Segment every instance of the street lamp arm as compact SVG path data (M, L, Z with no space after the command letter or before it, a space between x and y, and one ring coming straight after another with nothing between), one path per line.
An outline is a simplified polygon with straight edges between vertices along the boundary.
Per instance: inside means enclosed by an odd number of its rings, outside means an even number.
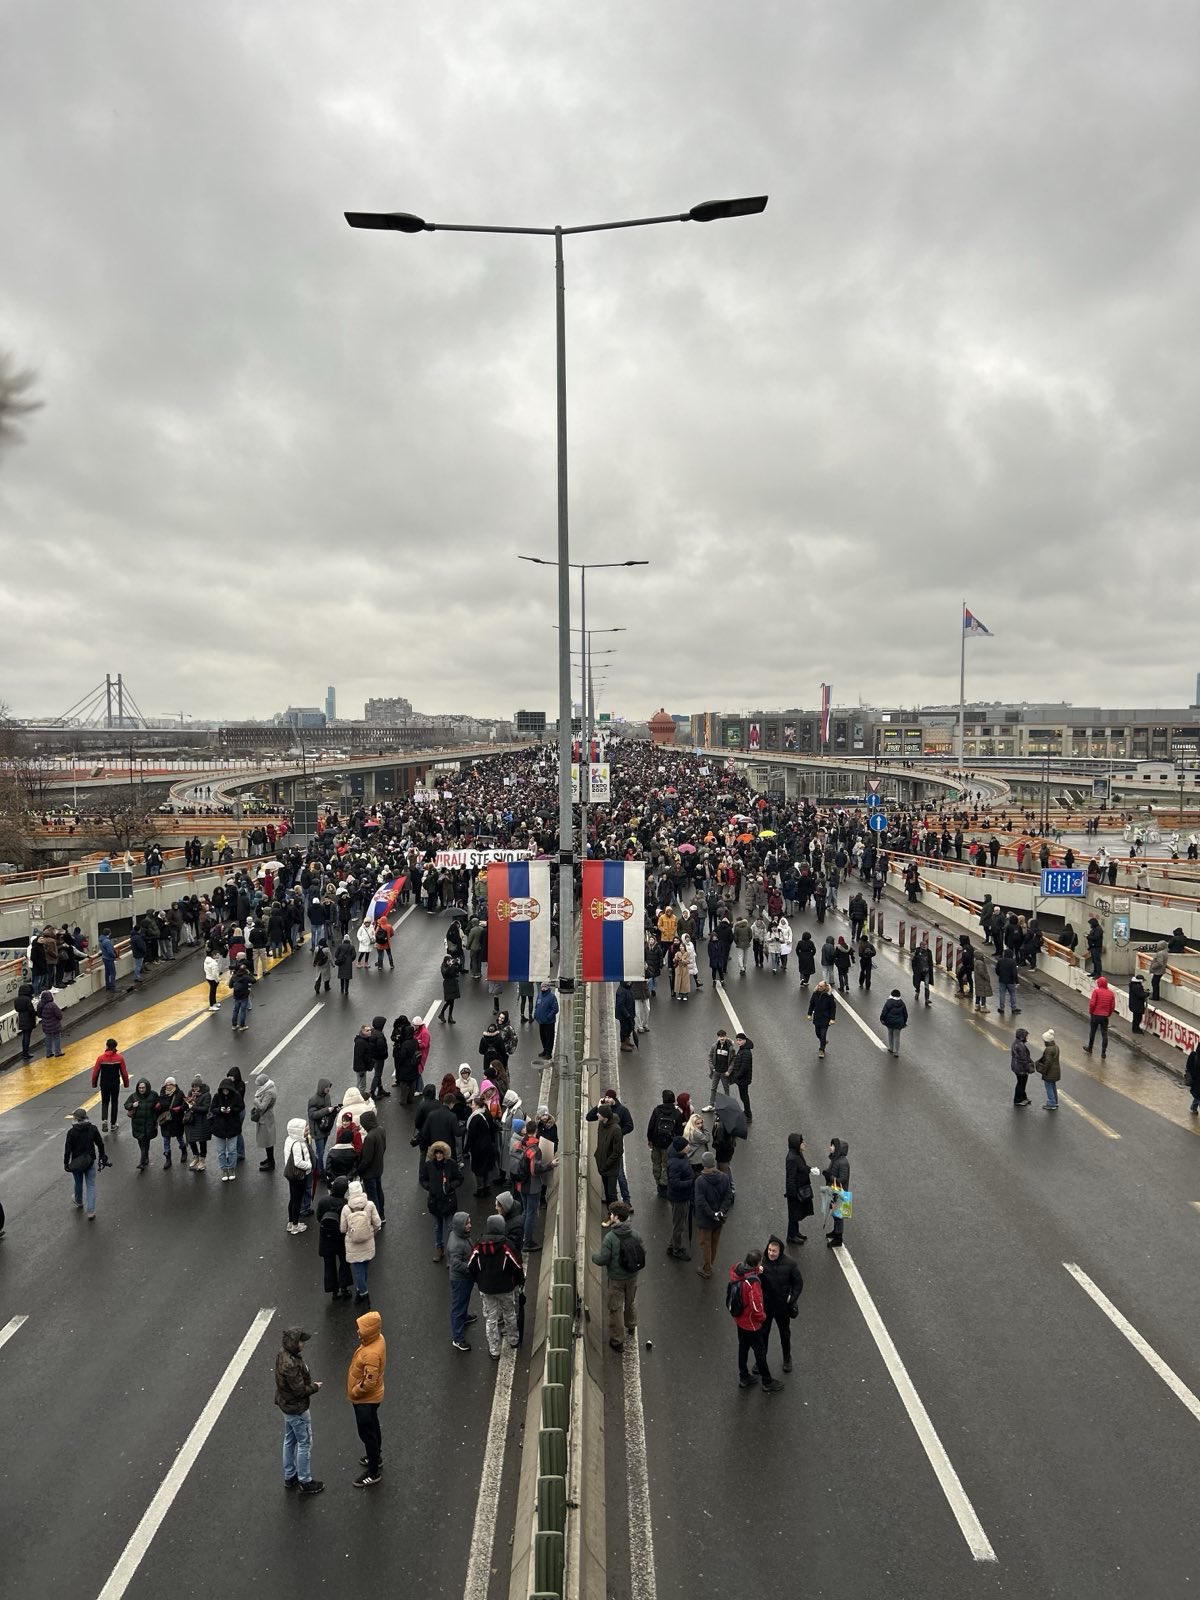
M560 230L563 236L571 236L580 234L647 226L675 222L684 222L692 220L689 213L673 214L565 227Z

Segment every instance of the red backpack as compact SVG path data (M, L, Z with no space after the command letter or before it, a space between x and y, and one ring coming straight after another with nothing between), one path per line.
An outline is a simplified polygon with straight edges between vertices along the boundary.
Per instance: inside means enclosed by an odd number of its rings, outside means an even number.
M538 1135L526 1135L517 1156L517 1163L513 1173L513 1187L518 1192L523 1192L533 1179L535 1165L540 1157L540 1141Z

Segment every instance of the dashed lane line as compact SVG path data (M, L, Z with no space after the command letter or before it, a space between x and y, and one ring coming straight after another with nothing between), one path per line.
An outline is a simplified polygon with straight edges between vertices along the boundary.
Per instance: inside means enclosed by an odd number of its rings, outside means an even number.
M838 998L843 1008L850 1017L875 1047L881 1051L886 1050L886 1043L872 1029L868 1022L859 1015L851 1003L847 993L841 993Z
M29 1318L23 1314L12 1317L0 1330L0 1349L12 1339Z
M1101 1119L1085 1108L1072 1097L1059 1090L1058 1099L1107 1138L1114 1141L1120 1140L1122 1136Z
M1200 1400L1080 1267L1074 1263L1063 1263L1064 1267L1116 1328L1196 1419L1200 1422Z

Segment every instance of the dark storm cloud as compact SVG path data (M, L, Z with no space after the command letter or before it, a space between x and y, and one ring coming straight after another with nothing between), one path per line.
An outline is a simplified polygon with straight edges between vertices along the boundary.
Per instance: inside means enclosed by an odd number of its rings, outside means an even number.
M370 694L403 693L426 710L554 707L554 577L514 558L554 552L553 259L547 240L352 234L343 208L411 208L442 221L562 223L669 211L713 195L771 191L763 218L570 240L567 263L573 557L651 559L648 570L595 576L588 595L593 626L624 625L603 701L626 713L812 702L822 678L847 698L937 700L956 695L957 608L962 595L997 636L970 647L971 687L981 693L1143 705L1186 700L1194 669L1197 389L1196 12L1176 4L737 6L718 4L164 6L123 0L87 11L29 0L10 8L0 72L0 196L7 235L0 284L0 345L37 370L46 406L0 468L9 660L36 664L3 688L18 712L61 711L109 668L124 670L146 711L263 715L336 685L346 714Z

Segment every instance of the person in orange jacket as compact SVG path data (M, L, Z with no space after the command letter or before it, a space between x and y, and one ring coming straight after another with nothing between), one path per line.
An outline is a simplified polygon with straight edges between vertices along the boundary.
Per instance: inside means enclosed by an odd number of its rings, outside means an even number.
M116 1038L108 1038L104 1051L97 1058L92 1069L91 1084L93 1088L100 1087L102 1112L102 1132L108 1132L110 1128L114 1134L118 1131L118 1095L120 1087L129 1088L130 1080L125 1059L118 1049Z
M382 1442L378 1411L384 1396L384 1376L386 1364L386 1343L382 1333L382 1319L378 1312L368 1311L357 1319L359 1344L351 1360L347 1381L347 1395L354 1408L357 1430L366 1453L360 1460L364 1470L354 1481L356 1487L368 1487L379 1482L382 1471Z

